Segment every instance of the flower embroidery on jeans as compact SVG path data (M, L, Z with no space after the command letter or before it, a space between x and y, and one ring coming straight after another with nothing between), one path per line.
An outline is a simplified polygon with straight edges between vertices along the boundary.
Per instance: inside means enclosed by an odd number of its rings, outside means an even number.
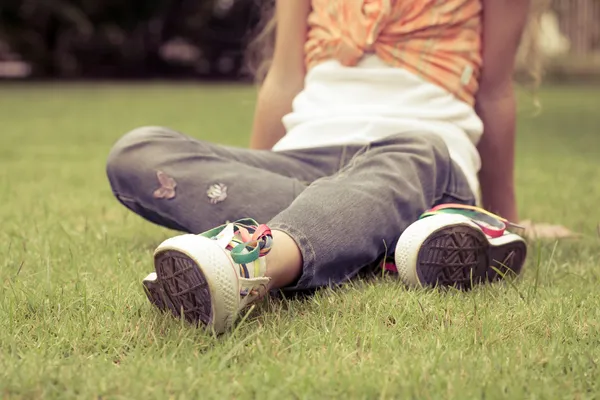
M227 186L221 183L217 183L210 186L207 192L207 195L210 200L211 205L217 204L223 201L227 198Z

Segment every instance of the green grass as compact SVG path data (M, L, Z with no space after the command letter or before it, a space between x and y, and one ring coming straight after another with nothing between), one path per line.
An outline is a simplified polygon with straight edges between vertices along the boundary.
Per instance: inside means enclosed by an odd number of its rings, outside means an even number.
M174 233L154 226L129 213L113 199L104 174L104 162L111 145L121 134L139 125L166 125L202 138L230 144L246 145L253 108L253 90L243 86L152 85L106 86L0 86L0 394L1 398L178 398L457 398L600 398L600 240L597 232L600 221L600 101L597 88L555 87L542 91L543 115L533 119L527 98L521 103L518 157L519 201L523 218L563 224L583 234L582 239L557 242L531 243L531 254L524 277L514 285L496 285L465 293L408 290L392 279L355 283L337 291L324 291L309 299L265 303L232 333L217 339L154 310L145 299L139 280L152 269L151 254L156 244Z

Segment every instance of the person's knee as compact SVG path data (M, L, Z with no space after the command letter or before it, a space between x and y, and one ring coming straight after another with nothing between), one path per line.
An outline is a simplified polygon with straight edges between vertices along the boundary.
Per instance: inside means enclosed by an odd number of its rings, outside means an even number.
M405 132L395 135L390 136L377 144L389 148L390 151L394 151L396 148L400 148L404 151L408 151L413 154L419 154L428 158L433 158L437 160L449 160L450 157L447 145L440 135L425 131L417 131L413 132Z
M432 158L438 161L450 161L450 156L449 151L446 143L440 135L429 132L415 132L413 133L408 133L406 138L414 148L414 152L422 155L428 158Z
M119 192L118 188L125 183L130 183L144 175L144 170L154 169L153 163L156 163L162 150L160 142L169 137L179 135L178 133L159 127L141 127L128 132L115 143L110 151L107 159L106 170L110 183L114 191Z

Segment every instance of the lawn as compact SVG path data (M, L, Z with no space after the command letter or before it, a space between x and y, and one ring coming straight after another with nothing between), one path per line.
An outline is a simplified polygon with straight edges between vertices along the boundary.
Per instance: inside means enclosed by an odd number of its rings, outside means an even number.
M309 299L265 302L230 334L217 338L155 311L145 299L139 280L152 269L151 255L155 246L174 232L151 225L125 210L113 198L105 177L104 162L112 143L129 129L142 125L166 125L204 139L246 146L252 116L254 89L241 86L153 85L0 85L0 397L5 399L70 398L100 399L299 398L481 398L600 398L600 99L598 87L548 87L541 94L543 113L534 118L530 98L521 97L518 151L518 196L523 219L563 224L583 235L578 239L530 243L530 255L523 278L515 283L483 287L468 293L408 290L391 278L354 283L338 291L323 291Z

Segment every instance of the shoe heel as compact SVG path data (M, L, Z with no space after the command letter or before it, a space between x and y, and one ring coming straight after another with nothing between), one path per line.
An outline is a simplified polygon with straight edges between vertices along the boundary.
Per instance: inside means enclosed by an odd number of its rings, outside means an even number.
M198 235L180 235L167 240L158 247L155 252L155 269L158 277L171 304L167 305L175 317L183 317L188 321L194 324L212 328L219 333L224 331L233 324L239 309L240 297L239 274L230 257L217 241Z
M477 229L468 225L455 225L440 229L432 234L421 246L417 260L417 276L422 286L439 286L452 287L462 290L469 290L473 285L483 282L486 278L489 259L487 254L489 245L485 235Z

